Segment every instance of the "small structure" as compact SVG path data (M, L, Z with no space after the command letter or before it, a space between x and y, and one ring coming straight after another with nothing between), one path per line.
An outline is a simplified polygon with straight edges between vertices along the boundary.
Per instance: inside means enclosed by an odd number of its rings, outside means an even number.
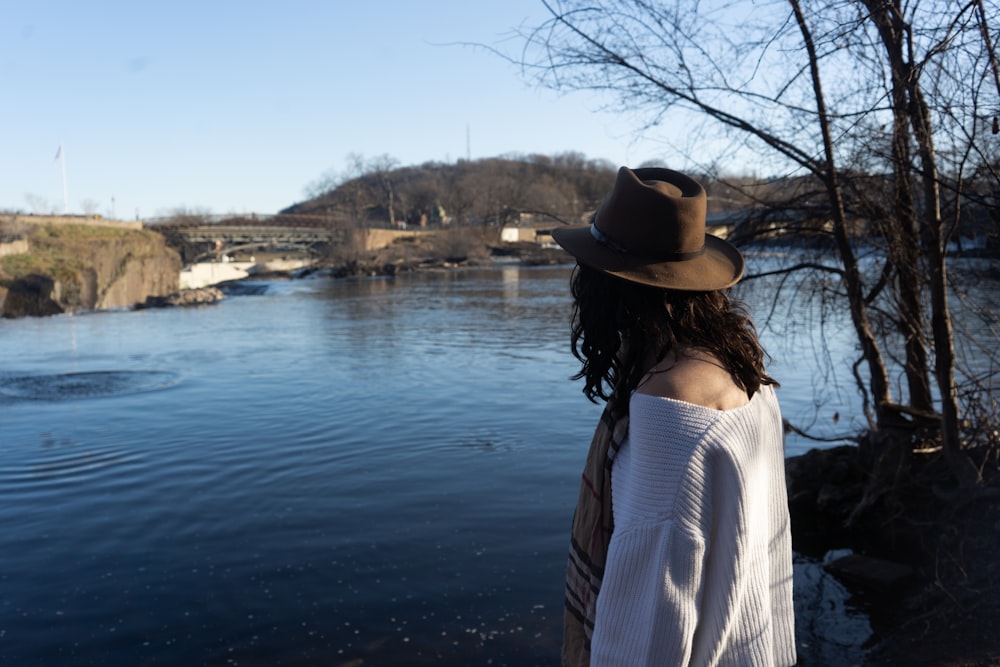
M536 242L537 230L531 227L505 226L501 231L501 241L508 243L525 242Z

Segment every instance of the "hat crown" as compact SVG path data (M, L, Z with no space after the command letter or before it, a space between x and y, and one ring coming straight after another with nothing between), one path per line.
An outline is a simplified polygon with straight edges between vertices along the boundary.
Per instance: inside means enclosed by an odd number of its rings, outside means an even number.
M690 177L672 170L660 168L641 168L633 170L623 167L619 171L614 188L598 209L594 222L595 227L611 242L630 254L654 260L680 261L687 257L696 255L704 249L707 200L704 188Z
M744 258L737 248L723 239L706 233L707 195L699 183L678 172L661 168L643 168L632 170L622 166L613 189L595 213L592 224L585 227L557 228L552 231L553 239L574 256L577 262L626 281L659 288L692 291L724 290L739 281L745 268Z

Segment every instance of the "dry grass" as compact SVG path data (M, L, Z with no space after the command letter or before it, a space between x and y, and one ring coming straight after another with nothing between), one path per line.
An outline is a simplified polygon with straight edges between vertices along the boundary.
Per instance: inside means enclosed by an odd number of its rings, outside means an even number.
M138 257L151 256L162 250L163 244L162 238L154 232L142 230L128 230L105 227L83 225L35 226L28 235L30 252L0 257L0 281L8 281L33 274L46 275L58 280L72 280L88 263L88 258L108 244L129 244L132 254Z

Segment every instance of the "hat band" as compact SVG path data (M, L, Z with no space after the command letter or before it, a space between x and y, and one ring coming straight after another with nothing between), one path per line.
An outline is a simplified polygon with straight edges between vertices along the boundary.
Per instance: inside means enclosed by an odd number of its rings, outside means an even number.
M606 235L592 223L590 227L590 231L592 236L597 243L614 251L624 254L633 254L627 249ZM705 253L706 248L704 245L697 251L668 253L656 258L660 261L684 261L693 259Z

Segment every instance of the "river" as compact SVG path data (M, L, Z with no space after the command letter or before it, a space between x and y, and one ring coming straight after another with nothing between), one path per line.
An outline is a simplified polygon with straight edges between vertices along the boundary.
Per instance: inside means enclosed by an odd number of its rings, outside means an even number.
M568 350L568 267L506 267L403 274L392 279L266 281L210 307L96 313L0 321L0 665L32 666L369 665L558 665L566 539L582 461L599 411L568 378L578 369ZM829 435L848 431L857 421L860 403L849 384L827 389L832 370L811 350L819 320L808 319L794 345L780 327L763 331L786 417ZM850 664L870 631L863 615L851 608L844 591L814 563L799 557L796 572L800 651L816 664ZM852 338L826 319L836 355L851 352ZM813 443L790 436L787 454L802 453Z

